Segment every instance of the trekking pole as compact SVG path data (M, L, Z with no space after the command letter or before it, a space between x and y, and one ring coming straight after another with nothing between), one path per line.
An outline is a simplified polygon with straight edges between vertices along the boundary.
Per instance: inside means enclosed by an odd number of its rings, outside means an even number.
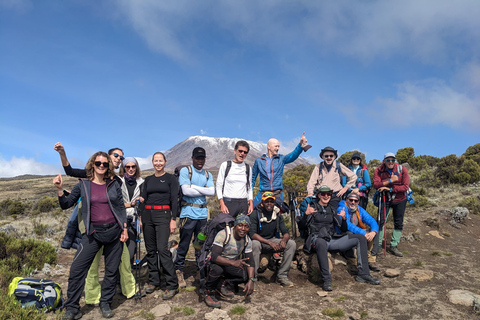
M384 213L384 240L383 238L384 244L384 256L386 256L386 227L387 219L386 210L385 195L385 191L382 192L382 193Z
M290 216L292 229L292 233L293 239L295 239L297 235L296 228L295 214L294 199L295 195L294 192L290 192L289 195L290 212Z
M135 301L137 302L141 299L142 295L141 276L141 244L140 234L141 232L141 225L140 220L138 214L138 209L140 201L137 201L134 208L134 215L136 230L136 245L135 262L136 266L135 275L136 284Z

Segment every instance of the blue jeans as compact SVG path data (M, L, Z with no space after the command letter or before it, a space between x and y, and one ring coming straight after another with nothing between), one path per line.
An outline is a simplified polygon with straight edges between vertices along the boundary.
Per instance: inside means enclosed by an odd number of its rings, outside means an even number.
M185 264L185 258L192 240L192 234L195 240L203 226L207 223L207 219L202 219L180 218L180 240L179 245L177 251L177 257L175 261L175 269L183 272ZM195 258L198 259L200 251L195 250Z

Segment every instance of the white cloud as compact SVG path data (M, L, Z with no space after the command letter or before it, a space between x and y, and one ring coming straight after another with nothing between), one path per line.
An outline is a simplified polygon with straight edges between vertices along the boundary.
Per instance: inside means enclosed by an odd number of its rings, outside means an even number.
M46 164L37 162L32 158L28 159L24 157L16 158L18 157L12 157L10 161L6 160L0 155L0 177L13 177L21 175L29 174L38 175L46 175L62 173L63 170L51 165Z
M206 135L207 133L207 131L202 129L200 131L201 135Z
M377 99L381 109L371 110L372 114L375 114L379 121L388 121L389 125L398 126L409 126L413 124L440 124L455 128L464 128L478 131L480 120L480 100L475 99L465 92L461 92L456 90L441 80L435 79L413 82L405 82L398 86L397 98L383 98Z

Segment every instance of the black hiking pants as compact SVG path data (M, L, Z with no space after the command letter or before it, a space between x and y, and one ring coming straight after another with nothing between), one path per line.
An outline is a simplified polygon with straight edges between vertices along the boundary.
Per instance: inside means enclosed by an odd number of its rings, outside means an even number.
M224 197L223 200L229 211L229 215L233 216L234 218L239 214L243 214L247 215L248 213L248 208L249 206L247 197L243 199L239 198L232 198Z
M166 283L166 289L170 290L174 290L178 288L178 280L175 272L174 265L172 260L171 253L168 248L168 241L170 233L171 210L152 210L146 209L142 215L142 219L145 245L147 252L147 260L149 276L148 283L156 286L160 286L160 279L161 277L160 268L162 268Z
M92 263L97 253L103 245L104 248L103 253L105 257L105 273L101 289L100 303L104 302L111 304L116 291L115 289L117 281L116 274L120 263L123 247L123 243L118 239L110 243L102 243L96 240L93 235L83 234L81 243L76 253L70 269L70 273L68 283L67 295L68 299L65 305L66 310L70 310L74 313L78 313L80 308L79 302L85 286L85 279Z
M177 251L177 257L175 261L175 269L183 272L185 264L185 258L189 248L192 237L195 239L197 238L198 234L206 223L207 223L207 219L192 219L187 217L180 219L181 223L180 230L180 240L179 245ZM200 254L200 250L195 250L195 257L197 261ZM198 260L197 263L198 266Z
M357 264L359 275L369 274L367 242L365 236L358 234L348 234L339 238L332 238L329 242L322 238L317 238L315 245L317 255L317 259L324 283L331 283L331 275L329 270L328 255L328 251L333 252L346 251L356 247L357 251Z
M205 289L209 291L214 291L218 287L219 283L223 276L228 284L232 285L242 283L246 283L248 278L246 268L244 269L234 267L230 266L224 266L216 264L212 262L208 271L207 278L205 285Z

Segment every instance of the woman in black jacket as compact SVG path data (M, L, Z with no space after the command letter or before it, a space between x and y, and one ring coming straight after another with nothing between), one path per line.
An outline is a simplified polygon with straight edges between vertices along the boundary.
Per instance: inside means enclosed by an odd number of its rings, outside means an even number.
M116 180L112 180L114 173L114 166L107 154L103 152L96 152L88 161L86 167L87 179L82 179L75 186L69 195L65 195L63 191L63 182L60 174L52 180L58 190L59 202L62 209L66 209L74 205L81 196L82 204L82 213L86 231L82 237L82 241L73 261L70 270L67 293L68 299L65 305L66 310L65 319L78 319L82 316L79 303L84 287L86 275L95 256L99 249L104 245L105 265L105 274L102 286L100 302L100 311L105 319L113 316L110 306L115 293L116 279L115 274L118 268L124 242L128 239L126 213L120 186Z
M310 253L317 252L317 258L323 281L323 291L332 291L331 278L328 261L328 251L334 252L351 250L354 246L357 250L358 274L356 281L374 284L380 284L380 281L370 276L367 253L367 241L363 235L347 233L347 226L345 212L337 214L336 205L331 205L332 190L327 186L321 186L316 192L316 197L307 197L302 204L301 208L303 216L298 223L299 229L308 230L309 235L307 239L304 247L310 247Z
M149 275L149 283L146 288L146 293L153 293L160 285L160 268L162 268L165 276L166 284L166 290L162 296L162 299L167 300L172 298L178 291L178 282L170 252L168 248L168 243L169 235L175 231L176 227L176 216L178 209L178 198L179 186L177 178L173 175L165 172L166 159L163 153L157 152L152 156L152 161L155 171L153 175L146 177L143 186L142 194L140 199L145 205L144 210L141 215L146 249Z

